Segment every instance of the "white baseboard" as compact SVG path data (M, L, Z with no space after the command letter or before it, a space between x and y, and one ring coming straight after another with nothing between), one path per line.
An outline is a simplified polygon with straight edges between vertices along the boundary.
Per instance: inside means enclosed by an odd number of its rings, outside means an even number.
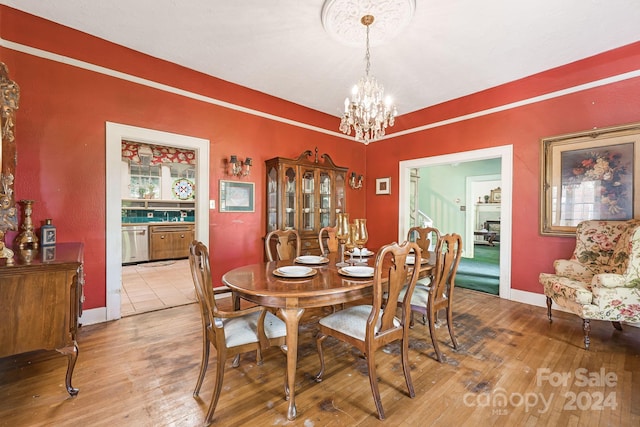
M510 300L535 306L543 307L546 308L546 295L527 291L512 289L511 290ZM94 309L84 310L79 322L83 325L88 325L106 322L106 306ZM228 293L220 294L215 296L216 299L231 298L231 292ZM626 325L636 327L640 327L640 323L637 324L622 322ZM568 312L568 311L554 304L553 309Z
M510 296L510 300L527 304L546 308L546 297L544 294L540 294L532 292L519 290L515 289L511 289Z
M96 308L87 310L83 310L82 315L79 320L79 323L83 325L88 325L100 323L105 322L107 318L107 314L106 307L100 307Z
M107 314L106 307L100 307L92 309L84 310L81 317L80 316L79 323L82 325L89 325L106 322L107 320ZM231 297L231 292L220 294L215 296L216 299L220 299L227 298ZM110 319L113 320L119 320L117 319Z

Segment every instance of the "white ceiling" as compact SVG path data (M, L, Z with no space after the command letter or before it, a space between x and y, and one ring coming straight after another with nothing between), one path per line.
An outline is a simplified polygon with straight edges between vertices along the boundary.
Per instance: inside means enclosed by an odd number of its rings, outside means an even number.
M362 47L352 47L341 44L325 32L321 20L323 0L120 0L97 1L76 0L0 0L4 4L162 59L332 115L339 116L351 88L364 73L364 26ZM511 81L640 40L640 0L416 0L415 15L404 30L392 40L371 49L371 72L394 98L400 115ZM376 0L354 0L362 8ZM375 32L375 22L371 28L372 39Z

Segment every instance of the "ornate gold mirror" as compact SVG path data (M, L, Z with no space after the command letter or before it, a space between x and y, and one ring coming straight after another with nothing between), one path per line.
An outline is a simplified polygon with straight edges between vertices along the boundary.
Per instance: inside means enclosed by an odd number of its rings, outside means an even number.
M16 149L14 129L15 125L15 115L18 108L20 92L18 85L9 78L8 67L0 61L0 99L1 117L0 136L1 140L0 161L1 168L0 173L0 258L7 258L7 264L12 264L13 252L5 244L5 232L14 231L18 229L17 210L15 205L14 186L16 159Z

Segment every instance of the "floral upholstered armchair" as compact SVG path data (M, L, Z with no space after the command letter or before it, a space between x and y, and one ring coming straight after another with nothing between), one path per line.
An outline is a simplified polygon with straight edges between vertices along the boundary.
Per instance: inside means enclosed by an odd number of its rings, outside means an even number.
M554 262L555 274L541 273L539 279L547 298L548 316L551 323L551 307L553 302L583 319L585 349L589 348L590 319L611 321L616 329L621 330L620 321L635 323L640 322L640 220L620 221L591 221L582 221L576 229L576 247L570 260L558 260Z

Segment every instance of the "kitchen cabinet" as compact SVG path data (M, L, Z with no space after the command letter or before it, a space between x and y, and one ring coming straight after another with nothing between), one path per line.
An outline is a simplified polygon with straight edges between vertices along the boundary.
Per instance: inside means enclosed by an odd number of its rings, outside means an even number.
M78 328L78 319L82 313L83 263L83 243L61 243L54 246L42 247L38 250L32 249L16 250L16 265L6 266L6 259L0 263L0 303L4 309L0 326L0 358L38 350L56 350L68 358L66 381L67 392L72 396L78 394L78 389L72 387L71 381L79 350L76 339Z
M296 159L292 159L277 157L266 161L266 231L296 229L301 236L301 254L319 254L318 232L321 228L336 225L336 214L346 210L346 167L336 166L327 153L319 157L317 148L314 153L310 150L305 151Z
M194 240L195 234L195 229L193 224L183 224L177 222L158 225L149 225L149 260L156 260L186 258L189 254L189 244Z

